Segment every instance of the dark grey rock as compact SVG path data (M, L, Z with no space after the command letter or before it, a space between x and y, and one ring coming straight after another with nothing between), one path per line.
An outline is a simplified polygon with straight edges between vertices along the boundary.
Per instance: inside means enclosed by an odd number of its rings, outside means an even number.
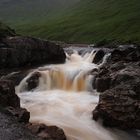
M95 83L95 87L97 90L97 92L103 92L108 89L110 88L110 86L111 78L96 78Z
M6 81L0 81L0 106L6 107L9 106L16 107L16 108L20 107L20 102L19 98L15 93L15 88L13 82L5 80Z
M26 81L28 84L28 89L29 91L34 89L38 86L39 82L39 77L41 76L39 72L34 72L36 73L33 73L31 77L26 80Z
M129 62L128 60L128 56L130 56L133 52L134 54L138 52L140 48L127 48L113 51L112 54L111 59L103 68L99 70L99 73L95 80L96 87L98 91L102 92L99 98L99 102L97 106L93 112L93 119L97 120L100 118L104 119L103 120L103 124L106 126L116 127L124 129L140 129L140 64L140 59L138 59L139 55L136 59L129 59ZM109 81L105 80L109 78ZM103 90L103 89L107 89L108 90Z
M61 63L65 62L65 58L66 58L65 54L62 48L54 43L53 42L45 41L42 40L29 37L16 36L14 37L8 37L3 39L2 42L2 43L6 44L5 46L1 47L0 48L0 68L9 68L25 66L29 65L33 66L34 65L38 65L50 63Z
M96 64L102 60L105 54L106 53L102 50L98 50L95 55L93 62L94 63Z
M34 134L35 134L40 137L44 139L51 140L66 140L66 137L62 129L59 128L55 126L47 126L43 124L29 124L28 127L32 132Z

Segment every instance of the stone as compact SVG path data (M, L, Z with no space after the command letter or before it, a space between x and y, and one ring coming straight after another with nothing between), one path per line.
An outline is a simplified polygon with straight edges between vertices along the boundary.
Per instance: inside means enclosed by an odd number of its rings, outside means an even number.
M5 70L5 71L4 75L3 73L0 79L1 80L9 80L13 82L14 86L20 85L19 84L22 80L25 76L26 77L29 72L28 70L23 70L16 72L11 72L9 73L9 72ZM7 74L8 72L9 74Z
M93 63L97 64L98 63L102 60L105 54L106 53L102 50L98 50L95 55L94 60L93 58Z
M140 129L140 104L139 99L134 98L132 98L136 96L135 94L133 95L126 89L127 90L116 88L105 91L103 94L100 95L100 100L98 105L93 112L93 119L98 120L99 118L103 119L103 123L105 126L116 127L124 129Z
M15 89L14 85L12 81L4 80L2 81L0 81L0 106L5 107L9 106L16 107L20 107L20 102L19 98L15 93Z
M5 111L7 113L13 116L15 116L19 123L20 122L29 123L30 114L27 110L23 108L19 108L7 107Z
M38 39L29 37L15 36L13 37L8 37L4 38L1 42L6 45L2 47L0 47L0 68L14 68L26 66L32 66L44 64L53 63L64 63L66 58L65 54L63 50L60 46L55 44L55 43L48 41Z
M3 140L41 140L40 138L31 133L29 129L25 127L26 126L21 123L17 122L17 121L14 116L6 114L5 113L0 111L0 139Z
M97 89L97 92L103 92L108 89L109 89L111 80L110 78L96 78L95 83L95 89Z
M103 125L111 127L115 127L123 129L140 129L140 66L140 62L139 55L137 55L137 60L131 53L135 54L139 51L139 47L133 48L128 47L126 48L125 48L113 51L111 55L111 60L101 69L99 69L99 74L96 76L95 83L97 90L97 91L101 92L99 98L99 102L93 112L93 119L97 121L97 120L102 119L103 121ZM105 81L107 80L111 81L109 82ZM128 57L130 58L128 61ZM132 56L131 58L129 57Z
M66 140L66 137L62 129L59 128L55 126L47 126L43 124L28 124L28 125L27 127L31 130L33 134L35 134L40 137L44 139L51 140Z
M122 61L122 60L127 62L132 61L139 61L140 55L140 50L138 46L137 47L133 45L122 45L112 51L111 56L111 60L114 61Z
M33 73L31 77L26 80L28 81L26 81L28 84L28 89L29 91L34 89L38 86L39 82L39 77L41 76L39 72L34 72L36 73Z

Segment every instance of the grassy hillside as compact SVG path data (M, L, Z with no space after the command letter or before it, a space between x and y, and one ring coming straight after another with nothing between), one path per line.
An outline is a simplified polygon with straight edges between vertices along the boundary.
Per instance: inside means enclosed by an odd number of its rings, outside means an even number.
M3 37L7 36L11 36L15 35L15 31L6 25L1 22L0 23L0 38Z
M19 33L30 35L38 37L45 38L53 40L60 40L68 42L72 42L89 43L97 42L101 40L107 39L108 40L113 40L126 41L131 40L136 42L140 42L140 0L82 0L70 9L65 11L60 14L59 13L54 16L50 16L50 18L44 18L39 20L35 22L29 21L31 22L24 22L21 24L14 25Z
M50 16L54 13L56 13L62 9L64 9L72 5L79 0L0 0L0 20L4 21L5 22L9 23L13 25L17 24L20 25L30 22L37 22L44 19L48 19L48 16Z

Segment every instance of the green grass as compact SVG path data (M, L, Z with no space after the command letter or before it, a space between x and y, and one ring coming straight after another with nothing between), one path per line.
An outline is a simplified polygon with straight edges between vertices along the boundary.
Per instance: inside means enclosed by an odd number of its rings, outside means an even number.
M89 43L98 42L102 40L115 40L123 42L131 40L132 41L136 42L140 42L140 0L81 0L79 3L72 8L68 10L62 11L54 16L50 16L49 18L43 19L45 18L38 20L40 21L33 21L25 22L18 24L13 24L17 31L17 32L25 35L29 35L37 37L44 38L52 40L56 40L70 42L75 43L73 42L80 43Z
M7 36L11 36L15 35L15 31L6 25L1 22L0 23L0 38L3 37Z

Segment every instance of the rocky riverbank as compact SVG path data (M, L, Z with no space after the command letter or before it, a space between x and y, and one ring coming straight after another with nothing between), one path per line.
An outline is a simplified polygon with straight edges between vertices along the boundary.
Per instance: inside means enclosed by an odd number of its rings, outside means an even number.
M98 120L100 117L103 121L103 124L106 126L116 127L124 129L140 129L140 50L139 46L129 45L125 45L119 47L111 52L111 56L107 64L101 68L100 69L93 84L94 84L98 92L101 92L99 102L96 108L93 112L93 119Z
M64 134L63 130L55 126L47 126L43 124L33 124L29 123L30 113L25 109L20 107L20 101L19 97L15 93L15 86L19 84L19 83L28 73L31 69L37 66L45 64L60 63L64 63L66 57L64 52L62 48L58 45L52 42L29 37L17 36L16 33L8 27L1 31L0 38L0 139L7 140L45 140L43 139L50 140L66 140L65 134ZM9 32L13 31L13 33Z
M20 102L19 97L15 94L15 90L14 85L12 82L13 81L4 80L6 81L0 81L0 139L7 140L13 140L17 139L26 140L45 140L43 139L52 140L66 140L65 134L64 134L63 130L55 126L47 126L43 124L33 124L29 123L30 114L27 110L20 107Z
M27 110L20 107L20 102L19 98L15 93L15 86L29 73L31 68L45 64L60 63L64 63L66 57L64 52L62 48L58 45L53 42L47 41L29 37L17 36L15 33L9 36L0 36L0 127L0 138L6 140L14 139L29 140L40 140L44 139L51 140L65 140L66 138L63 130L55 126L47 126L43 124L33 124L29 123L30 114ZM97 73L93 82L93 86L97 91L101 93L98 105L93 112L93 119L96 120L102 119L105 126L121 128L122 129L140 129L140 47L137 45L124 45L117 48L106 49L108 48L102 48L101 51L98 47L93 63L100 63L106 52L110 52L111 55L107 63L98 70L93 70L93 74ZM33 89L38 85L39 73L35 73L32 77L28 79L28 85L29 91ZM81 55L87 52L91 52L93 48L89 48L83 51L84 50L78 51ZM66 53L71 53L70 48L65 48Z
M51 42L29 37L15 36L14 37L10 37L2 38L0 42L0 68L13 68L38 65L51 63L61 63L65 62L65 54L61 47Z

